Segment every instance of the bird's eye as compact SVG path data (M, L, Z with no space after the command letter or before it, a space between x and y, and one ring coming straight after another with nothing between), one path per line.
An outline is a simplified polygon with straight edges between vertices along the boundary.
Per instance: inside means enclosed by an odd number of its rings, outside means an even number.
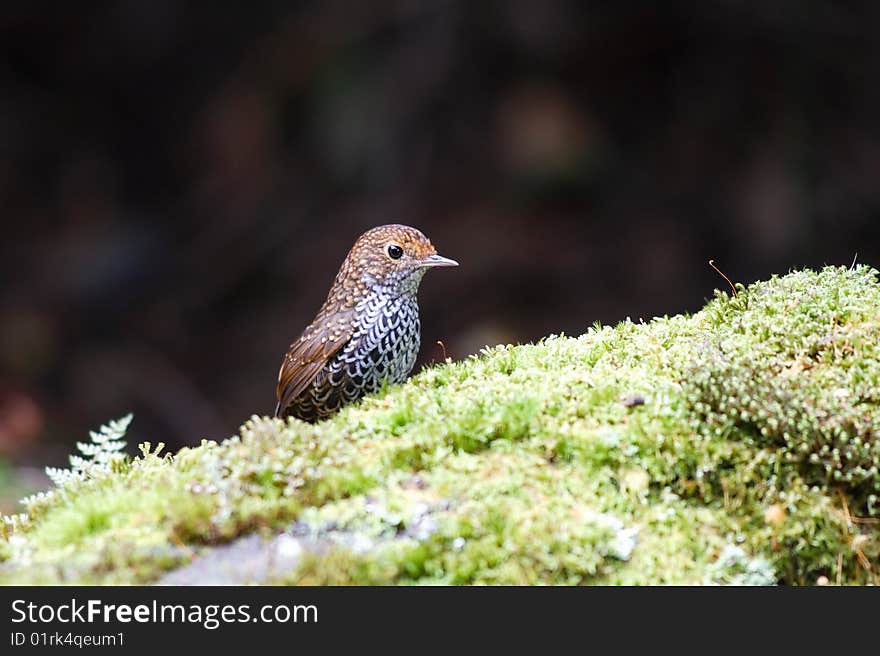
M389 244L387 247L387 252L389 257L396 260L401 258L403 254L403 250L402 247L396 244Z

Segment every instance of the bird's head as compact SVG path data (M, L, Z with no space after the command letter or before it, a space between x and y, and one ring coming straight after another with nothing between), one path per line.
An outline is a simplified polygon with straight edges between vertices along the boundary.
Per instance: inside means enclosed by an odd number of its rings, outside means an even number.
M397 223L375 227L360 236L352 248L347 258L351 273L356 271L361 281L371 288L381 287L388 293L396 294L409 293L415 294L423 275L431 267L458 266L457 262L439 255L430 241L420 230Z

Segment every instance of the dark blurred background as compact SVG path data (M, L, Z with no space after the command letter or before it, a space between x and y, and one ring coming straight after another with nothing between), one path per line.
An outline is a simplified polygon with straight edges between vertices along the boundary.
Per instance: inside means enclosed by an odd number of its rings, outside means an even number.
M364 229L398 221L424 229L442 254L458 259L462 267L428 274L420 294L423 324L422 364L443 358L437 340L457 359L493 343L530 341L550 333L580 334L592 323L693 311L726 283L706 265L710 257L733 279L745 283L796 267L880 261L880 3L823 1L583 2L578 0L198 3L164 0L94 3L6 2L0 12L0 441L0 486L9 498L44 483L37 473L46 464L63 464L74 443L108 419L135 412L129 443L164 441L173 447L230 436L247 416L272 412L277 369L284 350L318 309L349 246Z

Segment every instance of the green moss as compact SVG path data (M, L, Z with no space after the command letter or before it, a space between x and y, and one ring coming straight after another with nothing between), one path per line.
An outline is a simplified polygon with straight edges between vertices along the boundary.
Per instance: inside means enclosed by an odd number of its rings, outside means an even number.
M875 582L880 544L878 513L880 443L878 439L880 287L874 269L859 267L796 272L742 289L734 299L720 292L700 313L591 329L579 337L551 336L535 344L489 348L466 360L427 369L403 385L390 388L318 425L253 417L231 439L183 450L171 459L152 454L130 461L114 461L112 470L30 503L26 523L19 520L0 544L0 581L149 582L208 546L249 532L294 529L327 545L278 582L333 584L539 584L764 583L813 584L822 577L848 584Z

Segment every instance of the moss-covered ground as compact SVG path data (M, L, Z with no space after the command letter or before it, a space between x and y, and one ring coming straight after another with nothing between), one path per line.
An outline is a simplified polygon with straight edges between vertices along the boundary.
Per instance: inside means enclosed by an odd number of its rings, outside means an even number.
M880 291L875 270L862 266L797 272L716 296L701 312L590 329L579 337L551 336L535 344L494 347L466 360L434 367L317 425L252 417L237 436L164 456L148 452L134 459L119 459L26 504L27 517L6 518L0 541L0 583L122 583L154 581L166 571L196 558L201 550L251 532L305 531L336 546L304 558L296 570L273 582L320 584L532 584L877 583L880 564Z

